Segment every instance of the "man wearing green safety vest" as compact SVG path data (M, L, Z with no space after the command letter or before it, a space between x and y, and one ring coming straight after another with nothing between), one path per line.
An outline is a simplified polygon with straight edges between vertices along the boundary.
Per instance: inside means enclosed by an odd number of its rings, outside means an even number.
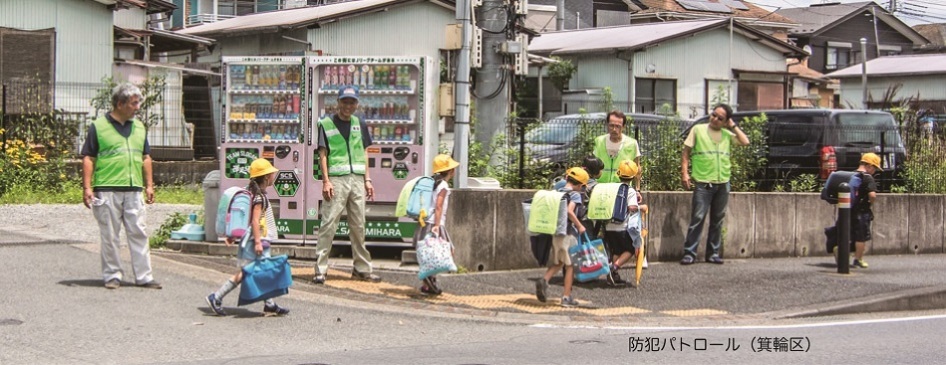
M322 191L321 224L318 231L317 260L313 282L317 284L324 284L328 267L328 260L333 241L341 215L345 210L353 258L353 267L352 278L372 282L380 282L381 278L372 273L371 257L365 245L365 201L374 199L374 191L367 167L367 147L373 143L365 122L354 116L359 100L359 89L354 86L346 85L339 88L337 112L334 116L321 119L318 123L318 140L319 164L323 185Z
M710 211L710 224L706 252L706 261L715 264L724 264L720 254L722 235L722 226L730 190L731 160L730 155L733 138L738 145L746 146L750 143L748 136L731 120L732 108L725 104L718 104L713 110L707 123L692 127L685 141L682 156L682 181L684 188L688 190L695 186L692 198L691 217L684 246L684 256L680 264L687 265L695 263L697 250L707 211ZM692 176L689 170L692 162Z
M101 265L106 289L118 289L121 285L123 277L120 254L121 237L120 230L124 227L129 246L134 282L137 286L153 289L162 289L161 284L153 280L148 236L145 230L145 203L153 205L155 198L150 151L145 125L134 117L143 98L140 89L132 84L125 83L115 87L112 91L111 100L112 110L91 123L87 131L86 140L82 147L83 163L82 176L84 205L92 210L100 228L101 246ZM143 200L142 191L146 194Z
M617 175L617 170L622 160L632 160L639 165L641 153L638 142L629 136L623 134L623 129L627 121L625 114L619 110L614 110L608 113L606 120L608 133L595 138L594 153L595 157L599 158L604 164L601 177L597 179L597 183L619 183L620 180ZM640 173L635 179L635 184L638 191L640 188Z

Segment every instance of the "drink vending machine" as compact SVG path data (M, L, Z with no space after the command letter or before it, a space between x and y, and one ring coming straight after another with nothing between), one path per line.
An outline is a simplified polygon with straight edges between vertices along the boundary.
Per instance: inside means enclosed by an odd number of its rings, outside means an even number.
M434 143L436 138L425 138L425 127L428 123L428 83L427 79L428 67L425 57L323 56L312 56L307 61L311 99L306 152L309 159L305 176L307 207L305 229L306 242L317 240L322 183L317 150L317 120L335 115L338 89L344 85L353 85L359 89L359 105L355 115L366 123L374 144L367 148L368 168L375 191L374 200L366 203L366 239L374 242L385 241L402 243L411 239L418 223L394 217L394 207L401 189L408 180L429 173L424 142ZM344 216L337 231L337 236L347 236L347 226Z
M408 180L431 172L426 162L437 148L436 126L428 121L434 108L428 106L433 100L431 73L434 68L425 57L327 56L305 57L224 57L223 106L220 159L221 191L233 186L244 186L248 183L250 163L257 158L268 158L279 171L273 188L269 189L268 196L273 205L281 241L315 244L320 221L322 178L318 161L318 121L335 113L338 89L344 84L359 87L359 106L355 115L366 122L374 144L367 149L368 169L375 188L375 199L366 204L366 237L372 244L385 243L402 246L411 239L417 226L416 222L394 216L395 205L400 191ZM347 239L348 229L344 216L336 234L343 240Z
M281 238L302 239L301 231L293 233L286 223L304 219L305 193L306 187L301 182L307 161L304 146L307 97L304 92L306 77L303 57L223 57L224 76L222 85L223 105L220 158L221 182L221 191L233 186L245 186L249 179L249 166L256 158L266 158L279 170L274 186L268 190L268 197L272 204Z

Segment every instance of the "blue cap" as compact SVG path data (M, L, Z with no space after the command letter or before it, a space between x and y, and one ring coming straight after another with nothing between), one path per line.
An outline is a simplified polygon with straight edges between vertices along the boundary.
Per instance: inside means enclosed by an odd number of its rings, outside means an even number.
M357 101L359 100L359 91L357 86L345 85L339 88L338 99L339 100L347 98L351 98Z

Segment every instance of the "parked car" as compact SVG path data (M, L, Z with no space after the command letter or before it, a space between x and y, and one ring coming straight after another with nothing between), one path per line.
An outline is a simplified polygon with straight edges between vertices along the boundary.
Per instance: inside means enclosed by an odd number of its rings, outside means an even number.
M800 174L817 174L823 181L833 169L850 171L857 168L862 154L868 152L881 154L884 172L880 175L882 189L887 188L899 174L906 156L905 151L896 122L890 113L880 111L837 109L794 109L789 110L745 111L733 113L733 119L737 124L745 119L765 114L767 118L766 131L768 149L765 181L770 182L789 179ZM703 117L693 122L684 132L684 138L692 125L708 122L708 117Z
M575 114L560 116L543 123L527 132L525 136L525 147L529 152L534 163L551 165L553 169L553 176L563 173L568 164L576 162L590 153L593 148L594 138L607 133L605 112L584 114ZM626 115L631 120L624 129L624 133L638 140L642 145L643 154L647 152L647 140L649 135L654 132L661 121L668 120L674 120L680 130L689 122L680 119L671 119L661 115L632 113Z

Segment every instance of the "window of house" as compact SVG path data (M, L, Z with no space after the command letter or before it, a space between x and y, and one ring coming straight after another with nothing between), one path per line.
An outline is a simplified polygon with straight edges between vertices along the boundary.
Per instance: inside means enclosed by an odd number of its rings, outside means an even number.
M252 14L256 11L256 5L255 0L219 0L218 5L218 15L234 15L236 16Z
M2 111L6 114L16 114L49 113L53 107L55 48L55 29L50 29L30 31L6 28L0 27L0 82L6 86L4 98L6 110Z
M525 20L525 26L530 29L540 32L551 31L556 29L556 18L557 14L555 6L539 5L529 4L528 13Z
M842 69L850 65L852 44L844 42L828 42L826 53L826 59L825 68L831 70Z
M663 106L668 105L674 112L677 106L676 91L676 80L670 79L657 79L637 78L635 84L635 112L648 113L658 110Z

